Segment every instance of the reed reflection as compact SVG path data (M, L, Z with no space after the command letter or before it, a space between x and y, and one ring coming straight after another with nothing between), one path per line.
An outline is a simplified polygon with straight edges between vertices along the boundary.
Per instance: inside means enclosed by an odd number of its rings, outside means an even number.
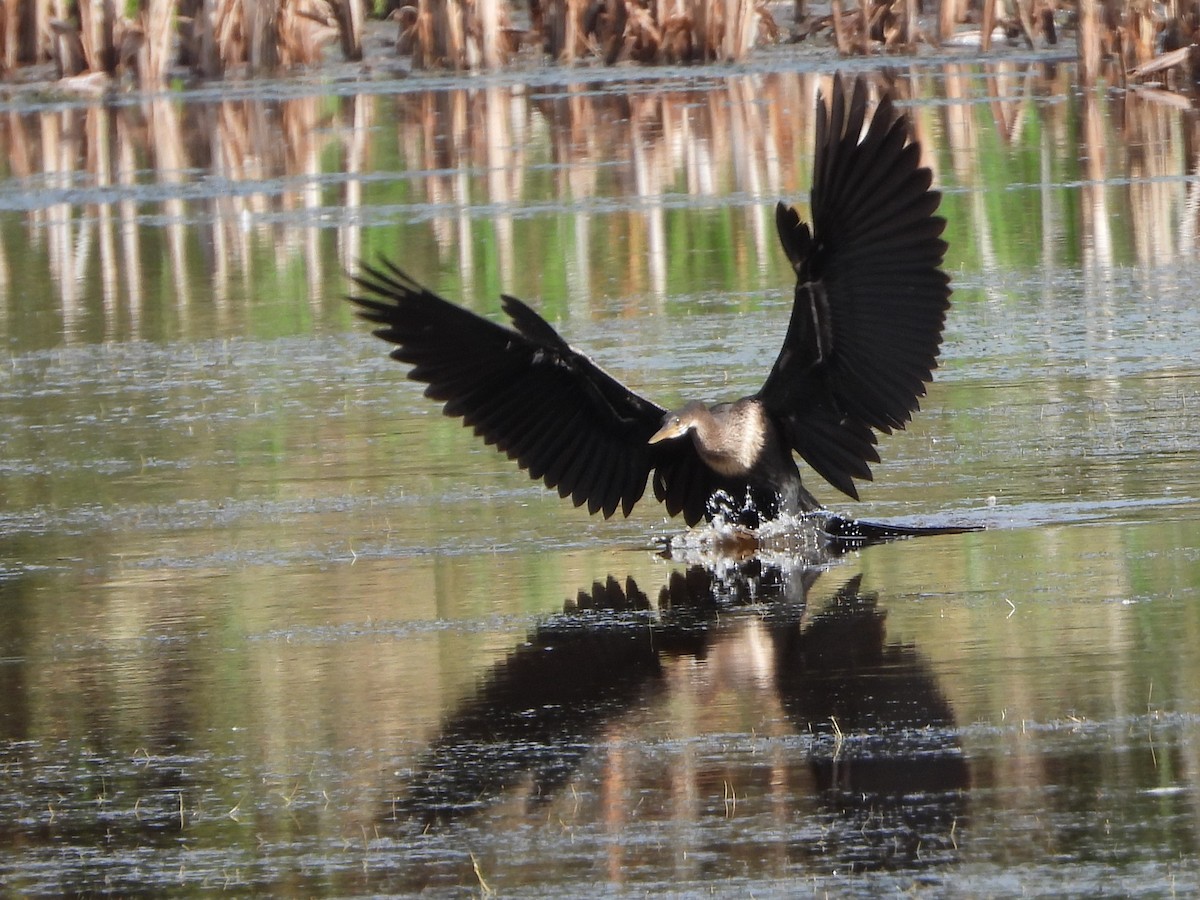
M258 248L266 243L276 265L293 258L301 261L311 296L321 298L327 253L317 240L323 211L323 182L333 172L362 172L366 148L361 137L370 126L371 104L356 96L334 111L321 97L269 101L181 102L159 98L134 106L83 106L29 113L8 112L0 132L0 141L10 149L10 202L25 212L30 250L45 257L54 294L59 297L64 337L73 340L85 315L102 314L104 339L121 338L119 327L126 322L133 337L148 337L141 327L148 298L168 296L186 329L189 303L198 295L215 302L219 318L228 316L230 297L246 295L240 284L254 277ZM359 253L358 224L353 221L338 231L343 265ZM14 300L26 295L40 299L45 293L36 282L31 290L14 290ZM346 188L339 206L353 208L360 195ZM330 126L343 118L349 138L338 147L338 132ZM332 145L340 150L332 167L327 149Z
M136 104L58 106L0 112L5 208L24 217L25 230L5 227L6 281L0 284L0 304L44 304L47 293L57 298L67 340L97 321L101 339L157 338L155 301L173 309L185 334L192 335L194 300L214 297L218 334L235 332L241 305L283 295L279 282L291 270L286 293L329 315L346 288L342 272L364 256L366 225L381 247L434 258L459 275L464 295L478 294L482 277L513 293L536 296L543 282L568 285L574 302L588 303L594 292L659 299L707 286L772 284L779 262L766 215L775 200L804 201L815 94L825 78L815 73L768 73L548 85L494 84L343 97L267 96L224 100L148 99ZM890 87L914 106L913 121L947 198L947 212L964 268L993 272L1007 264L1029 265L1029 233L1041 234L1042 266L1084 266L1099 287L1114 265L1154 265L1195 249L1199 122L1194 114L1145 90L1095 96L1073 92L1071 67L1001 62L914 70ZM1112 215L1127 213L1133 226L1113 229Z
M729 730L713 717L708 726L724 735L720 760L698 760L699 751L640 752L631 732L656 718L656 710L705 702L677 696L692 689L671 670L703 664L714 681L739 681L729 668L758 671L782 717L776 737L752 755L770 770L764 793L742 798L743 809L773 807L787 833L788 861L818 857L826 864L864 869L919 866L950 861L957 856L956 831L961 828L971 776L957 737L954 714L926 660L913 646L887 642L884 613L856 575L815 616L807 607L808 592L823 571L802 565L790 570L752 559L719 571L697 565L673 572L653 604L632 578L598 583L529 634L444 721L440 732L385 817L422 831L472 815L504 815L515 804L537 821L569 790L596 796L594 815L609 823L664 815L678 823L681 807L697 826L721 814L702 797L715 783L727 786L722 816L732 816L727 791L758 778L730 748ZM589 757L602 757L600 784L571 783ZM691 734L671 734L674 743L706 740L704 716ZM747 733L731 740L753 744L763 739ZM636 799L635 810L621 801L622 794ZM762 697L745 697L747 704L762 704Z

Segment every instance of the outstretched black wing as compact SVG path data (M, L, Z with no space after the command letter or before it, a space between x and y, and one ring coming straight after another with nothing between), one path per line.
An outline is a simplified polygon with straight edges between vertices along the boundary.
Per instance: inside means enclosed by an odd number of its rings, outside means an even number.
M505 296L502 303L516 330L491 322L432 293L387 262L381 268L366 266L353 279L364 292L350 297L364 319L378 326L375 335L398 346L390 356L412 366L407 377L427 384L426 396L443 402L445 415L457 417L539 480L579 506L586 502L590 513L602 511L607 518L620 506L626 516L643 494L653 461L648 438L657 430L666 411L623 386L585 356L572 349L542 317L516 298Z
M910 419L935 369L950 292L949 280L940 268L947 245L940 237L946 222L936 215L941 193L931 190L932 172L920 165L920 146L912 139L906 117L897 114L889 97L881 99L866 131L867 89L864 79L855 80L849 99L838 76L829 106L818 100L814 176L811 198L812 232L793 209L779 203L776 220L781 242L797 274L794 306L782 350L758 396L774 419L781 424L792 447L823 477L847 495L858 498L853 478L871 479L870 462L878 462L875 433L902 429Z

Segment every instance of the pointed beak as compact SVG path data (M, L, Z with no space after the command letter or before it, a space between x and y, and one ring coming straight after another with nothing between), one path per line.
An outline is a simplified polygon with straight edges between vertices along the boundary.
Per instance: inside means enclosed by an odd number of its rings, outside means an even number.
M677 417L670 417L659 430L648 439L648 443L653 444L666 440L677 438L686 435L690 427L687 423L683 422Z

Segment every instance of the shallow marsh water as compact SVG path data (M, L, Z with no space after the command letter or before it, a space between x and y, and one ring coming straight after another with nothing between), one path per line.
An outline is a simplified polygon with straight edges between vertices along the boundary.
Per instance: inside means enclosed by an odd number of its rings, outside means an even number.
M1136 94L1078 95L1067 66L917 67L896 75L944 192L955 297L939 376L910 431L881 440L884 461L858 506L811 482L831 507L865 517L987 525L988 531L871 547L811 569L782 558L706 571L656 556L656 541L679 530L648 503L628 519L593 520L532 483L425 401L341 301L351 260L388 253L446 294L495 314L501 289L536 303L578 347L659 402L736 395L759 385L781 338L791 288L770 227L775 199L806 200L817 74L788 70L546 79L372 83L365 94L304 88L99 105L73 101L0 105L8 168L0 185L0 337L0 880L12 892L255 890L312 895L390 892L543 894L832 892L868 896L920 887L949 895L1193 893L1200 888L1200 345L1196 115Z

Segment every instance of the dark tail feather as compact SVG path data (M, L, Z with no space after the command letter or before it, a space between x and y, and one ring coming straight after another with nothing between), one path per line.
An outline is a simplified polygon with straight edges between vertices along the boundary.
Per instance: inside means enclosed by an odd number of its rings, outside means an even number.
M984 526L910 526L850 519L834 514L828 514L822 527L829 538L829 546L839 552L843 552L889 541L914 537L938 535L960 534L984 530Z

